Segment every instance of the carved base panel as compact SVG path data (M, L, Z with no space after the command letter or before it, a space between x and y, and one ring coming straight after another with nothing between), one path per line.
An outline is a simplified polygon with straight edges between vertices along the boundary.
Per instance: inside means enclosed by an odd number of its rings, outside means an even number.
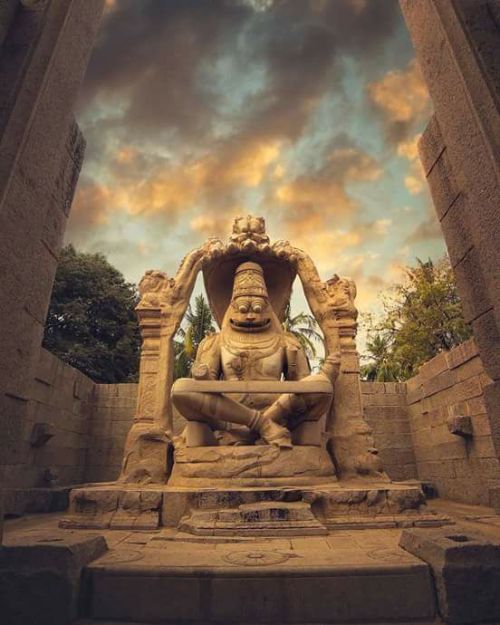
M160 526L161 520L160 514L163 501L162 487L152 486L123 485L118 483L92 484L82 487L73 489L70 494L70 502L67 516L60 521L60 527L70 529L122 529L151 530L156 529Z
M212 487L216 484L220 488L279 486L296 485L328 484L336 480L334 466L326 449L318 446L295 446L290 449L281 449L270 445L254 446L185 447L175 450L174 466L168 485L172 487Z
M448 517L428 512L420 485L411 483L383 483L343 482L339 481L324 485L296 486L265 488L185 488L167 487L163 500L162 523L167 526L174 527L196 534L219 535L280 535L280 527L284 535L291 534L325 533L325 529L342 529L385 528L420 526L440 526L450 522Z
M304 501L289 502L283 501L261 501L242 504L235 508L205 509L193 509L179 521L178 530L196 535L227 536L241 535L246 536L296 536L327 535L329 530L315 517L310 504Z

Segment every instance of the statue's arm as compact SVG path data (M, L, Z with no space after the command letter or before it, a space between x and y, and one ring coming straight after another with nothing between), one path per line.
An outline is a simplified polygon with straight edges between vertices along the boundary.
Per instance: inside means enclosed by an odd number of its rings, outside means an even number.
M220 342L219 335L209 335L199 345L196 358L192 368L192 377L199 379L217 380L221 372L221 365Z
M293 335L287 334L286 337L286 367L285 378L288 380L299 380L309 375L311 371L309 361L300 343Z

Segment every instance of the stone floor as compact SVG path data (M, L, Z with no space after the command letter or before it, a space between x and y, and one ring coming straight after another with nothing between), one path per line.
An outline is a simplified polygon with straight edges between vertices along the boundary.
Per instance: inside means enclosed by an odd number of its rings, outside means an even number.
M401 529L334 530L325 536L274 538L246 538L197 537L168 528L152 531L106 530L66 530L58 528L60 513L29 516L5 522L4 545L22 544L24 540L50 542L84 531L86 535L104 535L109 551L86 567L85 576L89 583L83 612L98 620L81 621L80 625L117 622L162 623L352 623L384 622L384 615L394 623L434 623L434 601L429 569L425 563L398 547ZM500 540L500 518L492 509L437 500L432 500L428 507L449 516L464 528L481 532L491 539ZM205 610L212 616L206 621L199 615ZM177 615L172 621L163 614ZM248 620L239 620L243 612Z

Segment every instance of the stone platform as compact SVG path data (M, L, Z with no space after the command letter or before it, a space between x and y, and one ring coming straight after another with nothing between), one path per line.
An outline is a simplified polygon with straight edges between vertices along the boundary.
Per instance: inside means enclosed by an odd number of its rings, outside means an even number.
M378 530L364 536L365 546L346 531L332 537L254 540L239 542L186 542L181 538L166 541L161 534L152 537L144 536L143 543L123 542L86 568L87 591L84 601L91 619L127 620L137 623L190 624L297 624L380 623L395 622L407 623L429 622L436 615L430 567L398 547L396 534L377 537Z
M189 531L211 535L220 535L233 531L261 535L279 535L282 528L287 534L306 535L310 533L323 533L327 527L341 529L380 527L439 526L450 522L446 515L433 513L427 510L422 492L417 483L367 483L338 481L327 484L313 484L309 486L283 485L274 487L237 487L207 486L194 488L154 485L142 486L113 483L90 485L74 489L71 494L68 515L61 520L61 527L69 529L125 529L152 530L162 526L177 527L181 524Z
M149 531L119 530L63 530L58 525L62 515L51 514L6 521L4 539L6 560L0 568L0 601L3 607L2 616L11 625L66 625L57 616L71 607L72 597L62 592L45 592L48 563L54 570L58 565L51 552L73 556L75 543L87 544L99 536L107 543L108 551L80 550L86 561L81 575L73 576L73 568L57 572L79 589L79 625L182 625L268 625L273 622L282 625L388 625L434 625L446 621L453 625L500 622L498 591L500 520L493 510L432 499L428 506L431 512L450 516L458 524L444 528L331 530L324 536L250 537L240 534L229 536L198 536L167 527ZM11 548L22 557L8 560ZM36 620L41 613L48 618Z

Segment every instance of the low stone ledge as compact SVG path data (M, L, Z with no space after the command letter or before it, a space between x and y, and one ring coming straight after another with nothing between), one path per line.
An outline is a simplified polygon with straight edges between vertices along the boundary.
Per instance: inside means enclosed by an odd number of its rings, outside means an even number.
M4 496L4 511L6 515L20 516L24 514L33 513L41 513L63 511L67 509L71 487L50 488L7 489L3 490Z
M408 529L403 531L399 544L403 549L427 562L432 569L436 587L440 614L447 624L459 625L500 622L500 541L492 542L481 534L456 525L452 528L426 529Z
M0 599L2 623L10 625L67 625L77 617L82 568L108 551L104 537L81 533L73 534L56 530L30 531L19 537L5 537L5 543L0 549Z

